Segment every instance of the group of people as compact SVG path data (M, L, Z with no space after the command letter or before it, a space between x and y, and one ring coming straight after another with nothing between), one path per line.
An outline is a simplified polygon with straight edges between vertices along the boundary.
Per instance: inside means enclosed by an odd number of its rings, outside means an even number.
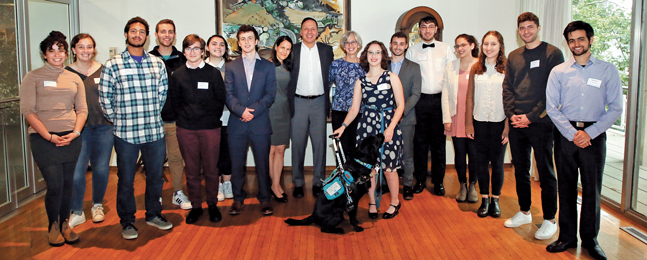
M376 191L384 179L391 194L389 206L382 217L389 220L397 215L402 205L398 197L401 174L405 201L426 190L429 152L431 152L431 180L434 195L444 196L445 146L446 135L452 136L459 186L456 201L475 203L481 198L478 217L501 217L499 201L504 178L503 159L509 141L511 150L520 211L503 224L511 229L531 222L530 151L534 150L541 185L543 222L534 237L549 240L557 230L557 181L553 164L553 148L559 177L560 233L558 240L546 247L549 252L559 252L577 246L577 179L581 171L583 200L580 233L583 245L595 259L606 259L596 240L600 221L600 189L605 156L605 132L622 113L622 94L618 71L613 65L590 56L594 33L590 25L580 21L569 23L563 34L574 57L565 62L561 50L537 38L541 28L538 17L529 12L519 15L516 28L525 45L511 52L506 59L503 36L497 31L486 32L479 43L473 35L461 34L455 38L454 46L435 40L439 22L431 15L420 20L417 27L422 41L409 47L408 35L398 32L391 37L388 48L377 40L364 45L358 32L348 31L341 36L340 47L345 57L333 61L332 47L318 41L318 21L306 17L301 24L301 44L284 35L275 41L269 62L258 54L258 33L252 26L241 25L236 35L241 57L231 60L226 39L216 34L205 41L194 33L184 37L181 53L173 45L176 33L173 20L161 20L154 30L159 43L149 54L143 48L149 34L148 22L139 17L130 19L124 29L127 49L102 65L94 60L96 43L90 34L79 34L70 41L75 63L63 67L69 51L65 36L54 30L39 46L46 65L27 74L21 85L21 110L28 123L33 156L48 186L45 204L49 221L49 243L55 246L79 241L72 228L84 222L85 171L91 161L93 194L92 221L101 222L104 218L102 203L106 188L112 147L116 150L118 172L117 209L124 239L138 238L135 220L134 176L140 152L146 171L146 223L166 231L174 226L161 215L162 173L167 156L173 184L172 203L189 210L185 223L195 223L203 213L201 183L204 174L209 219L215 223L223 219L216 204L228 197L234 200L228 214L241 214L246 196L244 189L247 148L252 147L262 215L273 214L270 198L283 203L289 199L280 183L285 150L291 144L293 197L304 197L304 161L308 136L312 142L313 165L312 194L318 197L325 174L326 120L330 114L334 131L348 156L365 137L383 132L386 140L369 189L369 217L377 219L380 197ZM182 172L186 172L187 196L182 192Z

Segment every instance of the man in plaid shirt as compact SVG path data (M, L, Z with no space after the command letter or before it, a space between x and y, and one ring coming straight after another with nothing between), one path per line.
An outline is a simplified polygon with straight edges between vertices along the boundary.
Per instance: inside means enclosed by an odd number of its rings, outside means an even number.
M135 219L136 207L133 184L136 170L136 164L140 152L146 167L146 188L145 195L146 223L163 230L169 230L174 226L161 215L161 204L159 200L163 186L162 173L166 152L163 123L161 117L161 110L166 100L168 87L167 74L163 61L159 58L144 52L143 47L149 35L149 27L146 21L140 17L136 17L129 20L124 30L127 46L127 50L109 59L103 68L99 87L100 101L105 117L114 124L115 141L114 145L117 156L118 175L117 212L121 220L122 230L122 236L126 239L135 239L138 235L137 230L134 225Z

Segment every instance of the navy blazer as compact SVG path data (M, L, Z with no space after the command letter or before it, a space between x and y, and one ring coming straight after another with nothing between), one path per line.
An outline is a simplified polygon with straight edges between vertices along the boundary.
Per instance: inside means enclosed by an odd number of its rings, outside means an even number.
M242 56L227 64L225 72L226 104L231 113L228 123L228 132L231 134L241 134L245 133L260 134L271 134L272 132L269 115L269 109L275 99L277 83L274 64L265 59L256 60L250 90L248 90L245 70ZM249 108L254 109L254 118L248 122L244 122L240 120L245 108Z
M325 109L326 117L328 117L330 110L330 97L329 68L334 58L332 47L324 43L316 42L317 45L322 73L322 77L324 86L324 94L326 101ZM293 68L291 72L291 79L288 86L287 94L291 117L294 117L294 100L296 92L296 88L300 69L300 56L302 44L301 41L293 46L292 50Z

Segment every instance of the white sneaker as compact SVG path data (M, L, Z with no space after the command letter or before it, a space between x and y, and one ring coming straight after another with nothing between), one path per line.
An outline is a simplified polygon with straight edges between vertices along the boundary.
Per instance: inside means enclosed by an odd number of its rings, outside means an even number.
M105 218L105 213L104 215L102 204L95 204L92 208L92 219L94 223L98 223L103 222Z
M505 221L504 225L509 228L513 228L518 227L522 225L531 223L532 221L532 215L530 214L527 215L520 211L521 212L516 213L513 217Z
M221 202L225 200L225 196L223 192L223 184L221 183L219 183L219 188L217 198L219 202Z
M232 185L230 181L227 181L223 183L223 190L225 198L230 199L234 198L234 196L232 190Z
M183 190L179 190L174 193L172 200L173 204L176 205L180 206L183 209L188 210L192 209L192 206L186 195L181 191Z
M557 229L557 223L552 223L552 222L548 220L544 220L541 226L535 234L535 238L539 240L544 240L552 238L552 236L556 233Z
M74 228L74 227L79 225L85 222L86 220L84 213L84 211L81 215L77 215L72 213L70 215L69 224L70 228Z

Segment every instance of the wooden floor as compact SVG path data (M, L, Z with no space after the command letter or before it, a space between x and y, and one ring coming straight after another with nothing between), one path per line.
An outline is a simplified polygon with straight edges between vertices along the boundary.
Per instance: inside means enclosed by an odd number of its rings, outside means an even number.
M416 195L413 201L402 201L401 213L392 220L370 220L367 215L368 198L364 197L360 203L359 219L366 231L356 234L348 222L341 225L348 233L344 235L322 234L316 226L290 227L282 222L289 217L305 217L311 213L314 201L308 188L304 199L291 198L291 176L289 170L284 173L284 182L290 201L286 204L272 202L275 215L263 217L255 197L256 184L251 171L248 171L247 191L251 191L241 215L233 216L226 214L233 200L219 203L224 220L216 224L209 222L207 214L195 225L184 224L185 211L171 204L171 183L165 183L163 192L164 206L163 214L176 226L170 231L162 231L145 224L143 196L145 188L143 175L138 174L135 185L138 209L136 225L139 230L139 239L125 241L121 236L121 230L115 204L117 176L112 169L104 206L107 220L96 225L89 220L74 229L82 237L79 243L55 248L49 246L46 239L47 221L42 196L25 205L0 221L0 259L249 259L481 259L590 259L586 251L578 248L557 254L546 253L545 246L557 238L547 241L534 240L534 234L542 220L539 183L533 181L533 224L511 229L505 228L502 223L518 211L512 168L506 168L506 177L501 204L503 214L501 218L478 218L475 213L480 204L457 203L454 199L458 190L457 178L454 169L448 169L445 181L447 192L445 197L434 196L428 191ZM618 228L631 225L646 233L646 229L603 206L601 229L598 241L610 259L646 259L647 246ZM86 193L85 214L90 217L91 189L89 185ZM386 210L390 196L386 194L380 212Z

